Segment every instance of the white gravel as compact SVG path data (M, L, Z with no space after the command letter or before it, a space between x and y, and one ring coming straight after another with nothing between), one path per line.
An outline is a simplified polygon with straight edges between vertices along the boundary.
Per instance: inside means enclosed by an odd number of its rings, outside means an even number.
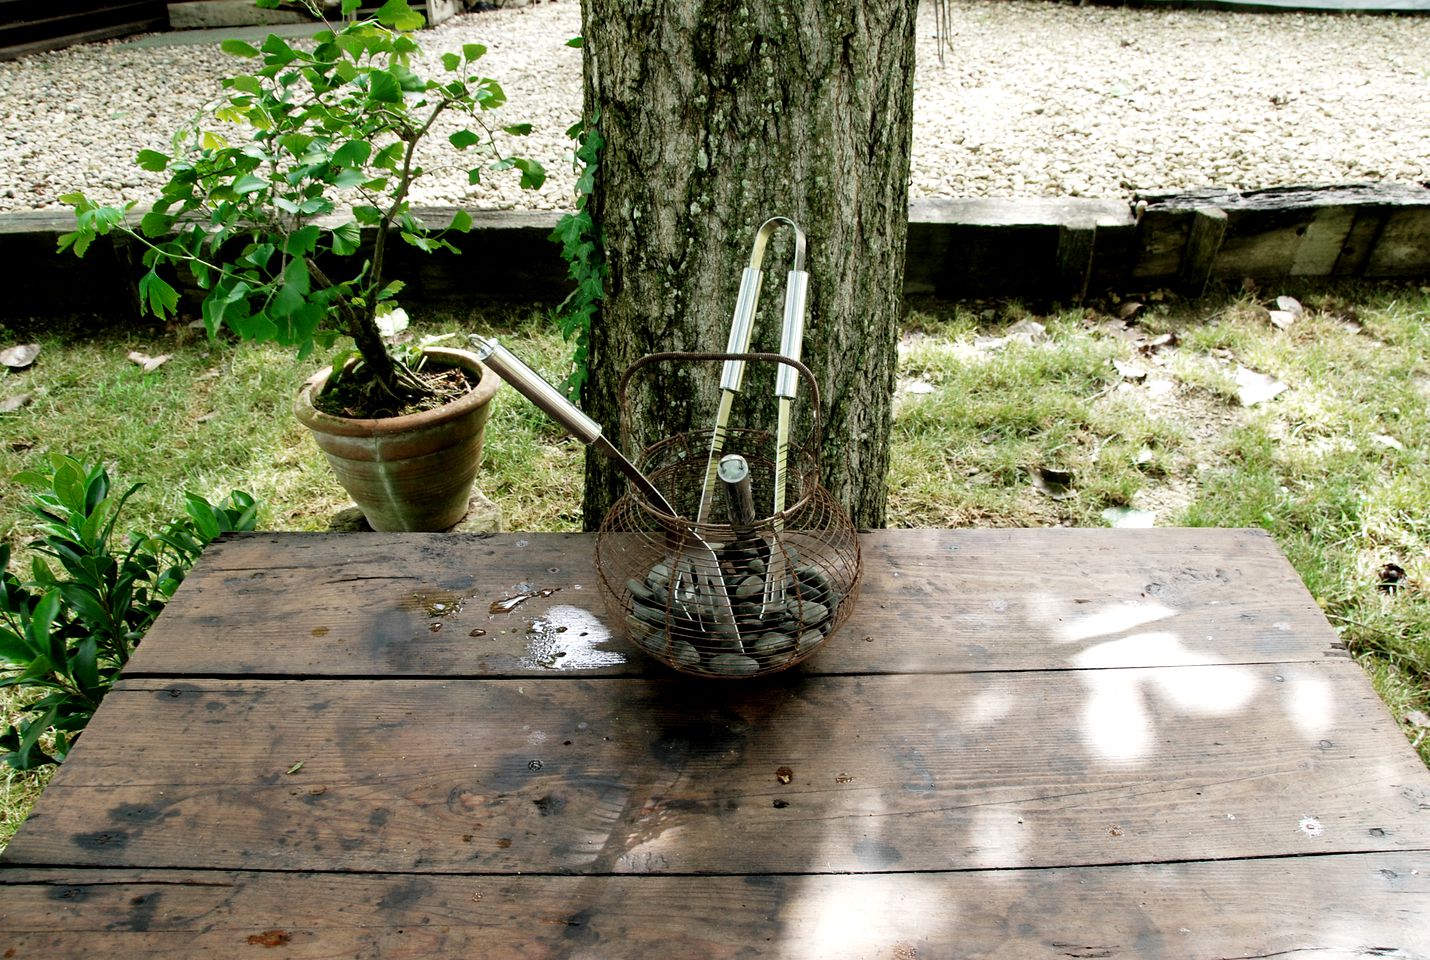
M920 197L1129 196L1135 191L1216 186L1245 189L1308 183L1430 181L1430 17L1276 13L1264 14L1069 5L1038 0L951 0L954 35L942 65L938 61L931 3L921 8L911 196ZM149 47L120 41L76 47L0 64L0 211L57 206L58 195L80 188L102 201L147 200L159 178L131 164L138 149L165 146L169 132L216 94L235 61L213 45ZM564 42L581 31L579 3L562 0L517 9L461 16L420 36L430 58L474 40L489 46L483 70L501 81L508 94L503 123L532 122L537 129L519 147L545 165L551 177L539 194L519 190L505 177L471 188L462 157L438 139L425 164L436 173L413 194L416 203L559 210L569 205L572 178L566 129L576 118L580 103L581 53Z

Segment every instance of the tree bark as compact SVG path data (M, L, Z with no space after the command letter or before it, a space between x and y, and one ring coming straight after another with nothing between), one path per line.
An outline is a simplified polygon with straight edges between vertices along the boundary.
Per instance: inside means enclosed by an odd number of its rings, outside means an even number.
M642 355L665 350L723 351L740 279L757 228L772 215L790 216L808 234L810 283L804 357L819 382L824 433L820 454L824 482L861 527L882 527L906 235L916 0L583 0L587 117L598 111L604 146L590 203L609 269L603 309L590 334L590 373L582 405L614 437L621 422L616 386L623 371ZM660 437L688 430L710 431L718 392L719 366L704 365L661 370L632 395L631 454ZM785 232L768 252L754 348L777 351L784 282L791 258ZM584 522L593 529L625 486L602 457L588 456ZM772 393L773 373L750 370L745 392ZM775 427L771 403L750 426Z

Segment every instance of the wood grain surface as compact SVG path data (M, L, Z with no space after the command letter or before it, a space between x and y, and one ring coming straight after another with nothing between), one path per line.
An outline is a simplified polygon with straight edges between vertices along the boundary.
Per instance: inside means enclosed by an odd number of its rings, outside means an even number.
M0 943L14 960L91 960L96 957L196 958L269 955L310 960L427 960L431 958L726 958L766 956L792 960L912 960L939 958L1178 960L1272 956L1425 958L1430 940L1430 875L1422 855L1388 854L965 873L717 877L530 877L294 874L16 869L0 874Z
M624 679L405 681L125 681L109 698L5 855L11 863L286 870L716 874L964 870L1430 848L1430 781L1354 662L1330 663L985 674L799 678L786 684Z
M692 681L647 662L606 622L587 535L240 535L216 542L193 570L0 860L0 958L184 957L404 958L1017 958L1430 957L1430 776L1273 542L1257 530L880 531L861 535L866 577L855 616L823 652L794 671L755 681ZM492 612L492 602L521 596L509 612Z
M913 673L1307 661L1346 656L1342 644L1272 540L1261 531L1202 529L1112 530L880 530L861 534L865 575L853 616L819 654L796 669L807 674ZM254 535L231 537L211 546L137 651L128 676L539 676L576 671L590 676L669 675L610 624L592 561L594 536L567 534L426 535ZM548 590L505 613L491 613L492 601Z

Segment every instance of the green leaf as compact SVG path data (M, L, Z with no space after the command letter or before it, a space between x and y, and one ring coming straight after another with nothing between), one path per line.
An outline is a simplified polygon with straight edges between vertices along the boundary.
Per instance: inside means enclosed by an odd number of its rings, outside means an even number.
M460 67L463 61L461 57L454 53L449 52L442 55L441 60L445 69L449 71L455 71Z
M362 0L342 0L341 9L342 16L348 17L354 14L360 7Z
M73 661L73 674L83 691L94 691L102 687L98 669L98 642L96 636L89 636L81 640L76 649Z
M401 231L400 235L403 240L413 246L425 252L430 253L438 248L438 243L430 238L424 236L410 231Z
M140 232L145 236L151 238L159 238L167 235L175 222L175 217L152 211L144 216L140 222Z
M520 186L524 189L539 189L544 182L546 177L544 169L539 162L528 158L513 158L512 165L521 171Z
M287 317L299 311L305 303L310 289L310 279L307 264L303 259L293 259L283 273L283 283L271 304L270 311L275 317Z
M381 222L384 213L377 207L370 205L355 205L352 209L353 216L361 225L374 226Z
M300 133L290 133L279 138L280 144L296 158L301 158L315 139L313 136Z
M334 152L332 159L332 164L352 168L360 167L365 164L372 153L372 147L369 142L361 140L352 140L345 143Z
M404 151L405 144L399 141L389 145L382 150L373 159L370 165L396 172L399 168Z
M468 129L462 129L452 133L449 137L449 142L458 149L464 149L482 142L480 136Z
M170 159L164 154L150 149L140 150L136 157L136 164L145 170L153 172L164 172Z
M291 62L299 57L298 53L282 38L274 34L268 34L260 50L265 54L265 63L271 66L280 66Z
M452 222L447 229L463 232L468 232L472 227L472 218L466 210L459 209L455 212Z
M346 189L360 185L366 182L367 178L363 171L355 169L343 169L330 181L332 185L340 189Z
M421 29L425 22L424 16L411 9L406 0L389 0L377 11L376 17L381 24L395 30L405 32Z
M281 0L255 0L256 6L261 9L279 9Z
M150 311L153 315L162 319L168 314L177 314L178 293L152 269L139 280L139 293L141 302L146 302Z
M238 92L261 97L263 90L260 82L256 77L249 75L241 75L224 80L224 86Z
M382 71L374 71L368 75L368 95L371 100L381 103L400 103L402 99L402 89L398 79L388 72Z
M498 108L506 102L506 96L502 87L497 81L489 78L483 78L478 85L474 96L481 110L488 110Z
M59 236L57 244L57 252L61 253L72 248L77 257L83 257L94 239L94 233L87 231L76 231Z
M463 57L468 63L479 59L487 52L487 47L479 43L467 43L462 46Z
M290 256L301 257L311 253L315 250L322 230L318 226L310 224L294 232L287 237L284 248L285 252Z
M259 50L241 39L224 39L220 45L223 52L239 57L252 58L259 56Z
M574 48L584 48L584 36L575 36L564 42L566 46Z
M533 126L529 123L523 123L514 125L503 127L504 132L512 135L523 136L530 134Z
M331 231L331 244L333 252L340 256L352 255L358 249L361 239L361 233L359 225L355 222L348 222L336 228Z
M268 182L259 176L250 173L240 176L233 184L233 190L237 195L242 196L264 190L269 186Z
M199 532L206 542L211 541L219 535L222 531L213 507L207 500L193 493L185 493L186 513L194 520Z

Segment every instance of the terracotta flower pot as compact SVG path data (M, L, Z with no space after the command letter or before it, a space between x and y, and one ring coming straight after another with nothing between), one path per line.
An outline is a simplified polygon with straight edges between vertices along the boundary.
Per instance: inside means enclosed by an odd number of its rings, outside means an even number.
M440 531L452 527L464 517L480 462L484 427L500 380L467 351L431 347L424 352L435 366L459 366L481 377L478 386L462 398L434 410L384 419L352 419L325 413L314 408L311 400L322 392L332 368L322 370L301 387L294 405L296 417L310 429L344 489L353 499L375 531Z

